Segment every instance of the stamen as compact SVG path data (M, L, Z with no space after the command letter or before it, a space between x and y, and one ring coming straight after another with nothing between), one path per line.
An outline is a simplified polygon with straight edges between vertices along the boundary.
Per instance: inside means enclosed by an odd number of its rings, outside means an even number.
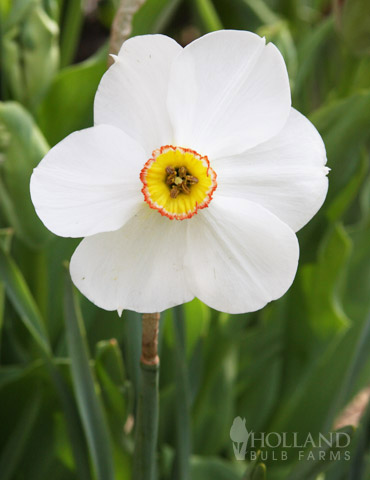
M190 175L186 175L186 179L188 183L188 184L193 185L193 184L197 184L199 180L195 177Z
M170 193L171 198L175 199L179 194L180 193L180 189L178 187L174 186L172 186Z
M166 180L166 184L171 187L170 192L171 198L175 198L181 193L190 194L190 186L198 183L198 178L190 174L185 166L176 167L168 166L165 169L167 175Z

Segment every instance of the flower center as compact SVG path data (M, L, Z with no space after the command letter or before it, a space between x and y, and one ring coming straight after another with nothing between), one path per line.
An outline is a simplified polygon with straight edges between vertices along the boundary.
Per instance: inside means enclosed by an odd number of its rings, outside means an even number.
M200 209L207 207L217 186L216 179L216 174L210 166L208 158L192 150L180 147L170 146L165 146L153 151L152 157L146 163L140 174L140 178L144 186L142 190L145 200L151 208L158 210L161 214L171 219L181 220L192 217Z
M166 184L170 186L170 197L175 198L181 193L190 194L190 186L195 184L199 181L197 177L193 176L188 172L186 167L182 166L178 168L176 168L169 166L165 168L167 175L166 180Z

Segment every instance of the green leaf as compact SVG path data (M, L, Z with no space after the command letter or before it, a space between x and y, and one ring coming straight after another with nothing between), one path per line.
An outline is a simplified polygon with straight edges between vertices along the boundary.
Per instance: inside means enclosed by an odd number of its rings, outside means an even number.
M4 252L8 254L10 250L10 245L13 233L11 229L0 229L0 247ZM2 281L0 281L0 353L1 351L1 344L3 324L4 320L5 298L5 289L4 285Z
M223 29L223 25L221 20L213 3L212 0L194 0L195 7L201 22L206 32L210 32Z
M370 402L365 411L361 415L360 422L355 431L350 444L347 449L348 453L348 457L343 457L332 465L326 474L325 480L366 480L370 477L366 472L366 466L367 452L370 446ZM357 398L352 405L355 405L358 401L362 403L361 398L362 394L366 399L366 393L365 391L359 394L360 398Z
M59 54L58 41L59 29L57 23L49 17L41 5L41 1L34 1L30 4L25 5L21 19L18 13L9 15L8 28L3 36L2 47L2 65L5 73L6 85L11 97L17 100L33 110L46 91L59 65ZM13 5L13 11L17 10L17 5ZM14 23L15 17L19 22ZM13 25L10 28L9 23Z
M203 454L213 454L223 447L228 437L233 418L234 396L234 387L236 383L237 365L237 350L234 342L224 334L222 327L210 327L213 334L208 336L206 342L209 349L199 393L193 407L193 435L194 451Z
M341 436L333 436L333 445L329 447L328 445L322 446L321 448L317 447L306 451L303 457L292 470L286 480L309 480L315 477L320 473L326 470L335 459L335 454L340 456L344 455L344 450L341 446ZM343 434L353 437L354 427L345 427L337 431L338 435ZM322 452L322 460L319 454Z
M265 480L266 478L266 468L264 464L258 464L253 471L250 480Z
M310 324L319 337L325 336L329 337L344 327L348 326L349 321L342 308L339 297L336 290L338 286L338 281L349 256L351 249L351 242L343 227L337 225L321 247L318 256L318 260L316 264L312 265L305 265L301 270L303 289L306 301L305 305L307 310L308 320Z
M339 21L339 29L348 45L354 53L361 55L370 55L370 16L364 12L368 12L369 7L368 0L346 0L342 7L342 10Z
M268 430L275 431L295 431L304 436L308 431L314 436L330 430L335 418L354 393L355 381L366 362L370 339L370 319L365 318L351 325L347 331L335 336L328 347L318 356L307 374L297 382L294 392L282 402Z
M0 373L0 389L20 380L24 380L27 375L32 375L36 371L43 367L43 362L39 359L34 361L26 366L13 365L1 366Z
M42 246L52 237L36 215L30 196L29 185L31 173L49 149L48 145L28 112L20 105L14 102L0 102L0 152L4 158L0 165L0 208L18 237L29 246L34 248Z
M75 400L66 381L60 373L54 362L48 365L54 385L60 399L63 410L66 427L71 445L77 473L79 479L84 480L91 480L90 466L86 442Z
M125 310L123 314L123 326L125 334L124 339L124 352L125 364L127 367L127 374L134 387L135 392L139 392L140 365L141 349L141 316L136 312Z
M54 145L74 131L82 129L91 126L93 122L93 106L95 94L100 80L106 69L107 65L107 58L106 51L102 50L98 55L82 63L68 67L60 71L55 77L47 93L39 107L37 115L38 121L41 129L51 145Z
M306 36L303 41L299 43L298 56L298 65L297 74L294 80L293 89L293 105L300 101L305 89L307 89L307 80L314 70L314 69L322 54L324 48L329 39L333 36L334 30L334 20L332 16L327 17L320 24L313 29L311 33Z
M310 118L322 136L326 147L328 159L328 165L332 170L329 175L329 179L330 187L327 201L332 199L345 187L352 177L361 158L358 154L359 150L370 135L369 127L370 121L370 91L364 91L334 102L317 110Z
M368 478L365 471L366 465L365 466L368 451L370 447L370 401L367 406L366 410L362 416L360 425L356 433L355 440L355 448L352 454L353 461L350 467L350 472L348 480L355 480L360 479L364 480Z
M102 396L104 400L110 421L111 429L115 432L117 437L121 438L129 410L128 386L126 382L123 360L121 354L117 341L113 339L108 341L102 341L98 343L95 364L95 368L98 380L101 386Z
M355 199L369 169L369 156L365 149L361 153L361 160L356 166L356 170L346 186L342 189L329 205L327 208L326 214L331 222L335 222L341 218Z
M370 288L370 244L369 240L370 234L370 182L369 178L361 196L361 205L362 219L355 225L349 228L349 234L352 240L354 246L348 269L347 280L343 297L345 306L350 316L359 321L367 315L370 310L370 298L369 294Z
M0 278L4 283L7 295L15 308L26 327L46 356L50 358L51 351L49 342L42 319L37 306L21 273L14 261L0 247Z
M216 458L208 457L192 457L191 462L191 471L190 476L191 480L240 480L240 474L236 470L232 463Z
M66 1L60 38L60 64L61 68L65 67L72 62L78 46L79 40L84 18L83 15L82 2L78 0L79 1Z
M265 464L261 463L260 458L260 451L258 451L254 460L248 464L247 470L244 475L242 479L243 480L265 480L266 478L266 468Z
M186 350L187 358L190 358L194 348L198 342L201 337L206 336L209 327L210 317L210 311L208 307L199 300L196 297L193 301L189 302L184 305L185 312L186 330Z
M141 35L151 33L158 33L163 32L166 26L170 21L172 17L175 13L182 1L183 0L146 0L135 14L132 21L132 29L131 36Z
M13 27L18 23L22 22L27 15L34 4L35 0L9 0L6 2L0 2L1 6L4 16L4 23L3 27L5 31Z
M67 342L71 360L72 377L77 400L77 402L92 458L98 480L114 480L114 472L112 448L108 429L101 402L96 389L96 385L93 374L90 367L84 326L71 281L69 277L69 273L66 272L65 297L65 315Z
M0 458L0 462L1 480L11 480L17 471L18 463L23 454L33 427L40 409L41 401L41 396L40 391L36 389L30 396L25 407L20 415L17 419L12 433L2 451Z
M114 459L116 474L123 477L129 475L130 471L130 458L129 454L132 450L132 446L130 440L125 434L125 426L128 416L133 410L133 394L131 385L126 379L123 361L120 349L118 343L114 338L108 341L100 341L97 345L97 350L95 362L95 370L101 389L101 393L105 408L110 429L114 439Z
M238 393L236 414L248 418L248 428L257 431L262 431L277 405L281 394L281 375L283 359L282 354L283 348L288 346L282 344L282 329L284 324L280 318L275 318L277 310L280 304L271 305L263 311L263 321L245 333L243 337L239 333L240 339L239 348L241 353L239 361L237 389Z

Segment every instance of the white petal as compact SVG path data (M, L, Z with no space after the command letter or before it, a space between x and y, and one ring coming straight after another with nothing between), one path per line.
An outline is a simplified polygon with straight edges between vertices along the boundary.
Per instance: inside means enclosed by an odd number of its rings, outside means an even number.
M85 296L98 306L107 310L117 310L128 309L143 313L159 312L176 305L189 301L194 297L186 284L183 262L185 249L187 222L175 221L162 216L145 205L136 216L132 219L119 231L101 234L86 238L82 241L72 257L70 269L73 282Z
M272 44L265 45L265 39L249 32L239 31L217 31L204 36L188 45L173 62L171 72L169 87L168 106L174 130L175 142L181 146L191 148L212 159L224 155L237 154L262 142L276 134L284 125L288 117L291 103L289 82L284 60L277 48Z
M208 208L200 213L189 222L188 239L188 254L186 262L188 269L189 281L195 295L206 304L220 311L231 313L242 313L258 310L269 302L282 296L290 286L294 278L298 264L299 248L297 239L293 231L275 216L257 204L240 199L235 201L225 198L214 198Z
M119 129L109 126L100 126L73 133L53 148L49 152L34 171L31 180L31 197L38 215L49 230L60 236L81 237L118 229L134 214L143 202L142 187L139 177L141 169L145 162L145 154L141 146Z
M326 162L325 146L319 134L311 122L296 110L292 109L288 121L281 132L273 138L240 155L217 160L212 165L218 176L218 195L225 195L231 197L240 197L260 204L272 212L296 231L305 225L319 209L323 203L327 193L328 185Z
M166 104L166 100L170 67L174 58L182 51L182 47L170 38L163 35L146 35L132 38L125 41L114 63L105 74L102 79L95 98L94 113L95 124L110 124L119 127L144 146L148 159L154 149L172 142L172 128L170 124Z

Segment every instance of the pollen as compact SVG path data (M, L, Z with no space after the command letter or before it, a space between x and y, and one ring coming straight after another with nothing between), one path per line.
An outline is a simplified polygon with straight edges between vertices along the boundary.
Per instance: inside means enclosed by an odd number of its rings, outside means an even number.
M142 192L145 200L151 208L158 210L161 215L166 216L170 219L182 220L190 218L199 210L207 207L217 186L216 174L210 166L207 156L202 156L195 151L185 148L167 145L153 151L152 157L148 160L141 171L140 178L143 184Z

